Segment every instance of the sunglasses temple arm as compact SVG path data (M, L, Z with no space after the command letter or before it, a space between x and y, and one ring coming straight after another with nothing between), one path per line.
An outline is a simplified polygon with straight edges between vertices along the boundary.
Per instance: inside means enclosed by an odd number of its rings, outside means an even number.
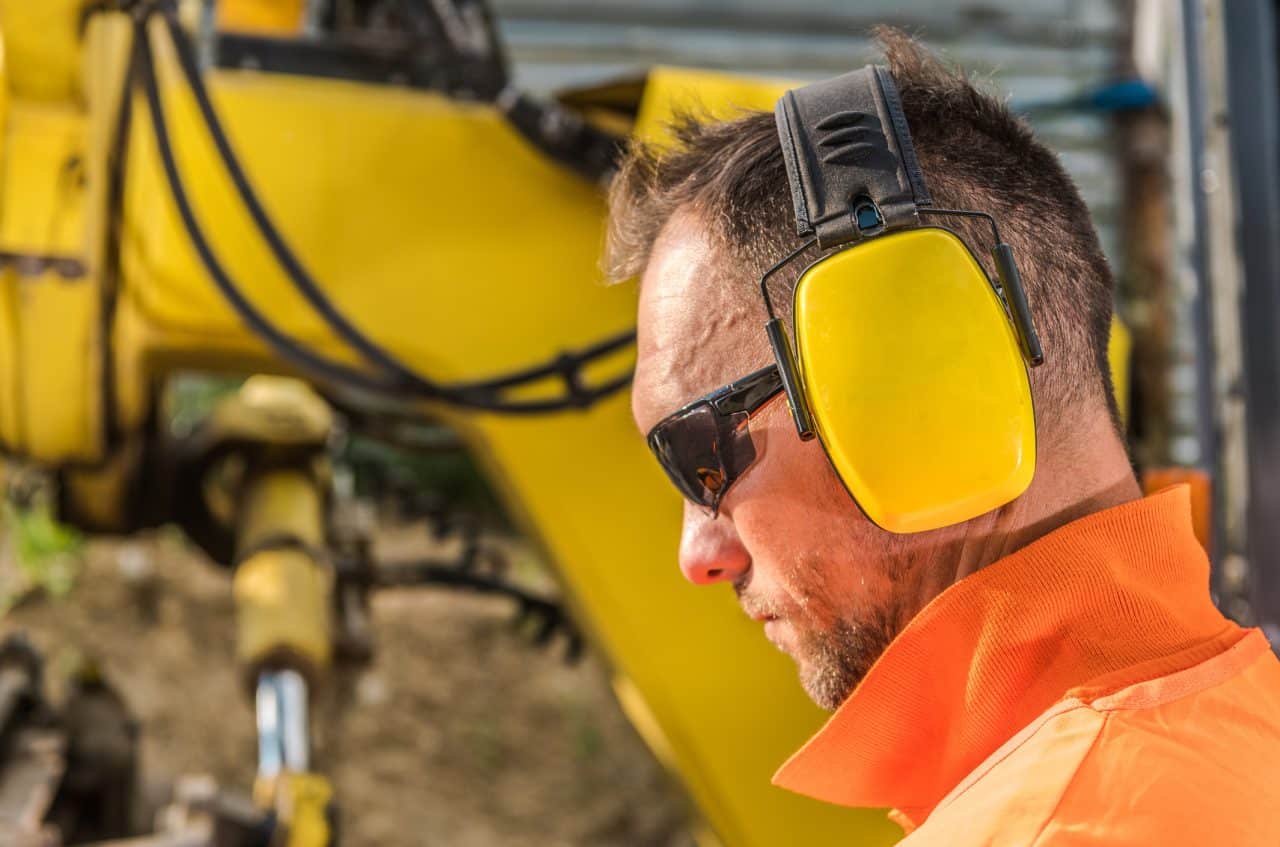
M773 349L779 372L790 410L800 438L806 441L815 438L811 418L804 398L796 360L780 319L775 317L768 321L766 327L768 336Z

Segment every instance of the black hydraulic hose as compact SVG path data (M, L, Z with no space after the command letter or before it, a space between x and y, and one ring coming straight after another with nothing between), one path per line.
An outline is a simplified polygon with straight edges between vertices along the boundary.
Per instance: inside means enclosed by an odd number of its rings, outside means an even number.
M398 386L310 351L281 331L246 298L213 251L192 207L174 158L172 141L165 120L164 105L156 79L154 58L147 43L146 19L139 19L134 30L138 52L138 67L156 139L156 145L180 218L202 264L219 291L241 319L287 361L326 380L381 394L394 392Z
M213 109L211 100L201 78L192 46L171 9L166 9L162 16L177 54L180 66L197 103L214 143L238 193L259 231L297 289L341 338L369 360L402 380L405 384L425 393L435 394L436 388L420 378L397 359L358 330L324 293L285 241L266 212L245 174Z
M140 74L162 163L170 189L182 220L202 263L218 288L242 320L285 358L295 365L318 374L330 381L353 385L365 390L383 393L394 390L396 386L373 378L359 371L309 351L278 329L248 301L217 259L198 222L179 174L167 128L147 32L147 19L140 17L136 19L134 35L138 49Z
M435 400L467 409L514 415L547 413L573 408L585 408L625 387L631 380L630 372L593 387L582 386L580 376L583 365L634 342L634 332L626 332L572 353L565 353L548 363L485 381L440 385L408 372L395 378L378 377L313 352L281 330L252 305L218 259L199 224L177 167L167 124L146 24L154 11L172 12L172 5L161 0L156 4L141 4L135 11L134 49L165 174L184 225L207 272L238 316L285 360L329 382L379 394ZM218 128L219 150L225 153L227 168L239 174L237 184L243 199L259 212L253 216L265 233L272 232L283 253L293 258L293 266L302 269L256 199L215 118L209 129ZM567 391L566 396L525 400L508 400L495 396L498 390L531 383L552 376L561 376ZM359 334L327 300L314 281L307 277L315 294L329 305L329 310L355 334ZM214 116L206 93L203 99L207 117ZM175 39L175 49L186 42ZM167 23L177 24L166 15Z
M284 358L304 370L309 370L327 381L381 394L401 394L407 386L379 379L308 350L276 327L250 303L219 261L199 224L178 171L147 37L145 19L136 26L135 38L139 39L139 69L165 174L183 223L204 266L220 291L243 321ZM484 395L475 389L457 393L435 386L432 395L418 389L416 396L440 400L469 409L514 415L547 413L572 408L586 408L595 402L624 388L632 379L628 373L593 388L584 388L577 383L576 376L583 360L567 355L551 365L527 370L539 378L556 374L563 376L569 388L569 396L526 400L504 400ZM629 342L628 338L608 340L589 348L591 356L602 355ZM531 381L530 377L508 376L492 382L508 385Z
M287 243L271 219L249 181L218 118L198 67L194 49L171 8L166 8L163 16L182 71L221 159L261 235L299 293L311 304L337 335L371 362L392 374L407 387L429 397L443 398L466 404L484 401L472 395L487 393L564 373L566 364L559 360L487 380L441 385L422 377L356 327L329 298ZM574 365L610 353L634 342L634 332L626 332L573 354Z

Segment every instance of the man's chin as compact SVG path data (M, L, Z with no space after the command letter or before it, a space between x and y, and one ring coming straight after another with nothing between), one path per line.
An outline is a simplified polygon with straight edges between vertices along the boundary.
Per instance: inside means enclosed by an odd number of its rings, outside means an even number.
M891 640L890 632L869 628L841 627L837 631L808 638L793 637L786 652L796 661L802 687L816 704L829 711L837 709L854 691Z
M765 621L763 629L766 639L781 652L794 657L795 653L791 647L793 633L792 629L784 619L775 618Z
M795 659L798 670L800 684L810 698L821 708L828 711L835 711L846 701L862 678L853 678L848 674L840 672L830 667L816 665L801 659Z
M768 619L764 625L764 635L779 651L791 657L796 663L802 688L823 709L835 710L848 698L892 639L892 632L885 625L868 625L840 624L830 631L801 630L788 616Z

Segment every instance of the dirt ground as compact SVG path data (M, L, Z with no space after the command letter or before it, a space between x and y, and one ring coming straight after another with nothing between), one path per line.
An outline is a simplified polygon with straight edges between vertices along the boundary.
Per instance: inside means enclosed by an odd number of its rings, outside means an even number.
M342 814L343 844L352 847L626 845L690 847L686 801L629 726L612 697L605 672L590 650L581 664L566 666L559 650L531 648L511 630L512 603L441 590L413 590L380 593L373 602L378 651L372 666L337 679L315 714L316 764L333 779ZM233 663L233 615L228 574L189 549L179 534L162 532L134 539L92 541L72 594L60 600L30 598L0 621L0 631L24 630L46 655L51 676L85 656L94 658L121 692L141 725L143 779L152 786L189 773L210 773L220 784L249 789L256 759L252 711ZM157 591L153 605L128 572L151 571Z

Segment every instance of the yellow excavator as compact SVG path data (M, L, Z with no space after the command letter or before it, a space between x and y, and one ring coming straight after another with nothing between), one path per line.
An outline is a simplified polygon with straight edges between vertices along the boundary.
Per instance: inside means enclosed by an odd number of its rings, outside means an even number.
M825 806L769 786L770 774L823 719L796 683L792 665L769 646L727 593L690 590L674 566L681 505L632 427L626 390L633 361L634 286L603 286L597 266L605 213L602 190L620 145L631 134L656 139L674 111L696 105L711 115L772 106L784 83L657 67L644 76L539 100L517 91L483 0L0 0L0 443L9 480L37 473L52 481L61 518L90 532L120 532L176 521L215 560L234 569L240 656L259 725L258 809L269 813L272 843L318 847L334 842L331 787L309 766L306 695L325 682L336 650L355 639L361 594L380 580L468 577L481 590L514 590L465 568L386 577L342 519L331 445L345 432L415 421L446 431L477 461L523 534L536 542L562 585L573 620L611 665L617 698L652 749L689 791L700 817L698 843L748 846L890 844L898 834L881 813ZM194 374L248 378L193 426L173 427L165 407L175 382ZM209 838L144 843L215 843L206 805L182 825Z

